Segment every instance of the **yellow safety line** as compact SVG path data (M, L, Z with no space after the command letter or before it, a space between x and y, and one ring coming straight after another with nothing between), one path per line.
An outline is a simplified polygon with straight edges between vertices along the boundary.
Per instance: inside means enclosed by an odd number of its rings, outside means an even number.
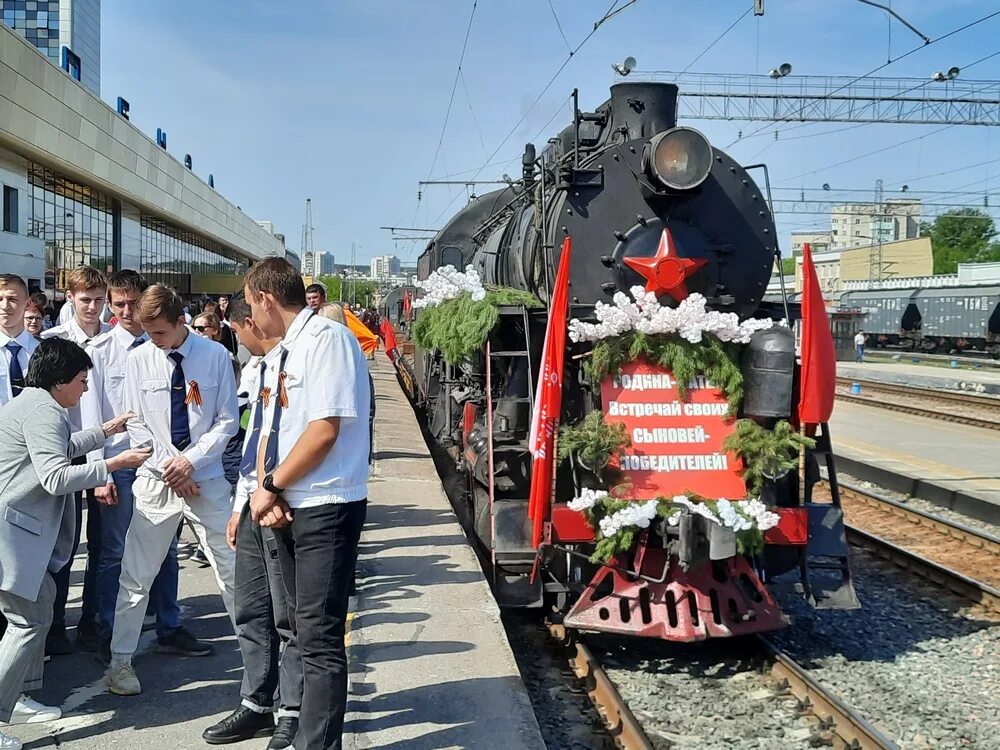
M356 613L352 612L348 612L345 624L345 647L350 645L351 640L350 635L351 637L352 622L354 618Z

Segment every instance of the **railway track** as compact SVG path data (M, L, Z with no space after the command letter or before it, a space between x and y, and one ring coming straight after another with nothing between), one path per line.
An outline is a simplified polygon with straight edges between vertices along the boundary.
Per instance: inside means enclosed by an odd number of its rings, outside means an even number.
M774 689L776 695L795 698L798 710L811 715L815 727L815 742L848 750L888 750L898 748L895 743L814 678L775 643L762 636L751 640L757 646L762 664L762 676ZM550 636L563 651L573 671L596 708L616 746L624 750L652 750L654 745L591 649L583 642L579 634L558 624L547 623Z
M850 402L988 429L1000 430L1000 399L912 386L905 386L877 381L837 377L837 399ZM856 383L861 385L861 394L852 394L849 387Z
M840 483L841 498L844 509L849 541L872 551L878 556L1000 614L1000 539L973 528L921 511L879 494L848 484Z

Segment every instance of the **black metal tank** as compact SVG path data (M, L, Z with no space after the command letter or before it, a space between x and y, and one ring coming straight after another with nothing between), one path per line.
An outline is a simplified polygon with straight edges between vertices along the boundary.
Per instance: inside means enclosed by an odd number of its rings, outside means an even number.
M525 289L546 300L564 237L572 236L571 303L583 306L610 301L615 292L646 284L646 279L626 263L626 259L649 258L656 253L665 229L670 232L678 257L706 261L686 279L687 291L703 293L712 307L748 316L757 309L771 274L775 252L775 227L764 195L745 169L720 149L711 148L711 169L702 183L690 190L667 190L650 178L647 167L650 139L676 126L677 86L663 83L623 83L612 86L610 99L563 130L543 153L544 170L534 178L482 197L463 209L433 240L421 258L421 279L445 262L446 248L459 246L465 266L478 268L486 283ZM672 305L670 296L660 300Z

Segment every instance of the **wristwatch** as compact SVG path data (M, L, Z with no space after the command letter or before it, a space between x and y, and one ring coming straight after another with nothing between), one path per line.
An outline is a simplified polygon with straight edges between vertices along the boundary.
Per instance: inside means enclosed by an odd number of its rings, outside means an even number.
M273 474L269 473L263 478L262 487L269 492L279 495L284 492L284 488L280 488L273 484Z

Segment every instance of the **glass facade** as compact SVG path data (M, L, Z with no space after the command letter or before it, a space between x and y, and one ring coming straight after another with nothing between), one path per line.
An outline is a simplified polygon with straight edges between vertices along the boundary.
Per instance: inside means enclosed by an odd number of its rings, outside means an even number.
M65 291L65 274L82 265L88 265L107 273L115 271L114 235L115 205L110 197L90 187L79 184L64 176L36 164L30 164L28 169L29 183L29 206L28 235L44 239L45 246L46 287Z
M250 259L223 246L164 221L144 215L141 222L140 259L140 272L152 283L158 282L174 287L182 294L190 294L191 275L244 275L249 267Z
M28 235L43 239L45 244L45 288L64 292L66 273L86 264L108 274L120 269L122 231L114 228L122 224L120 205L108 195L37 164L28 164L29 188ZM127 220L138 232L138 249L130 246L124 255L133 259L138 255L140 272L152 283L159 282L175 288L182 294L204 291L204 282L192 290L192 276L243 276L252 262L251 258L203 236L152 216L142 215L139 221ZM228 289L230 285L219 280L201 280Z
M13 29L46 55L57 66L61 66L60 47L60 0L0 0L0 16L5 24Z

